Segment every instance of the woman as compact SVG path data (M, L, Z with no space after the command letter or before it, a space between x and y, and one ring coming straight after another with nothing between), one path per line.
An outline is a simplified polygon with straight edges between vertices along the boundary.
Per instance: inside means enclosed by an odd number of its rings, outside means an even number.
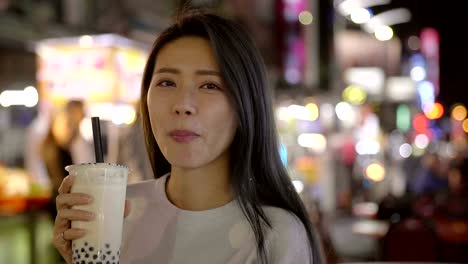
M58 190L67 173L64 168L69 164L76 163L80 160L80 157L75 150L79 139L79 125L85 114L84 105L82 101L73 100L66 103L64 108L57 112L54 117L49 128L49 130L40 147L40 155L42 156L52 187L52 201L49 206L49 211L54 219L56 216L56 207L54 199L58 193Z
M234 23L215 15L192 11L183 15L157 38L147 63L143 78L141 105L147 148L156 179L129 186L128 195L139 198L132 202L132 210L126 220L121 263L321 263L319 246L303 205L292 184L280 160L271 103L266 81L263 61L249 36ZM68 229L69 221L91 219L67 207L87 201L68 193L72 180L67 178L62 185L61 196L57 199L58 207L67 210L56 220L54 243L64 257L70 261L70 240L81 237L84 231ZM136 207L145 207L137 213Z

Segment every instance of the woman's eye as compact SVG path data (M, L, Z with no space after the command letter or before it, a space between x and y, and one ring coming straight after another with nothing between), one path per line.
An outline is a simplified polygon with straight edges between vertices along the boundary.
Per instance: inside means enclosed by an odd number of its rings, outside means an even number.
M206 83L208 84L204 84L202 87L202 88L210 90L220 90L219 86L215 85L217 84L210 83Z
M158 82L157 86L167 87L171 86L175 86L175 83L171 81L166 80Z

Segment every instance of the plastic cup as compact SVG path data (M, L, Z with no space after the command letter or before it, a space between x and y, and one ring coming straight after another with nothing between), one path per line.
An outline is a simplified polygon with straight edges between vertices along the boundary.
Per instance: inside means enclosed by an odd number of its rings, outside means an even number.
M71 191L73 193L84 193L93 197L93 201L87 205L74 206L73 209L79 209L89 211L94 213L96 217L93 221L72 221L71 228L79 228L87 230L87 234L82 238L72 241L72 257L73 263L119 263L120 259L120 250L121 244L125 202L128 173L128 167L121 165L102 163L92 163L90 164L70 165L65 168L70 174L74 176L74 182Z

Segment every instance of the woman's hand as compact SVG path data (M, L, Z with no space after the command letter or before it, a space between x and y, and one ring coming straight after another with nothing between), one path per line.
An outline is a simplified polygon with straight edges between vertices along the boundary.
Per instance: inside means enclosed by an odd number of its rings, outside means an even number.
M54 226L53 244L68 264L72 264L72 254L71 241L82 237L86 234L86 230L75 228L71 228L71 221L91 221L96 217L92 212L76 209L72 209L73 206L78 205L85 205L92 202L92 197L83 193L70 193L73 182L73 176L67 176L62 182L58 191L59 193L56 199L57 213ZM130 204L126 199L125 206L125 210L124 215L127 216L130 211Z

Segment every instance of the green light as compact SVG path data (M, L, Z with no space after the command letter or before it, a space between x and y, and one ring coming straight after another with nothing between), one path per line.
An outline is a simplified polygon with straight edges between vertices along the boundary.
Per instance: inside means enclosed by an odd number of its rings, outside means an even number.
M406 132L410 129L411 123L410 109L409 108L407 105L399 105L397 109L396 117L397 127L400 130L404 132Z

